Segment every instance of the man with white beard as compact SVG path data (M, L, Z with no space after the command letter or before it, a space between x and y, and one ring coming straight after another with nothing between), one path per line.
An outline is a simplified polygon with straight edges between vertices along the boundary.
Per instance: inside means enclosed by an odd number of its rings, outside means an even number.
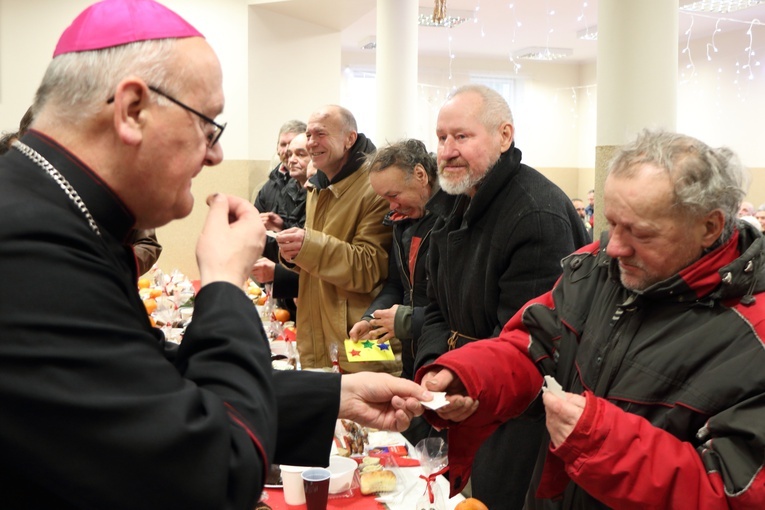
M505 100L496 92L484 86L471 85L455 90L440 110L437 123L439 182L446 195L438 194L427 206L440 217L432 230L428 266L431 303L427 308L415 366L419 368L432 362L440 355L474 340L498 336L504 325L526 301L550 289L561 274L561 259L589 241L583 225L568 197L554 184L535 170L521 163L521 152L515 146L512 114ZM501 426L481 447L473 463L472 494L493 510L521 509L544 429L544 419L537 412L535 420L522 416ZM455 476L450 482L458 488L464 481Z

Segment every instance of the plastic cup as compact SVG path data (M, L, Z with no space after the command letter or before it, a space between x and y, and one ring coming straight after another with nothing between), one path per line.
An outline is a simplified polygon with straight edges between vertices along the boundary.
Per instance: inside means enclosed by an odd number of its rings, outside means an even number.
M310 468L301 466L280 465L283 488L284 499L286 504L294 506L302 505L306 502L301 473Z
M311 468L302 472L303 485L307 510L327 510L328 494L331 472L327 469L323 468Z

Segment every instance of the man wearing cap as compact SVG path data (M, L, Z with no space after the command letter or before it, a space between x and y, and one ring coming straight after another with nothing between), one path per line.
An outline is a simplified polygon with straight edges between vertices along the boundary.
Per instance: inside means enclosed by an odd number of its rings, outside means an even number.
M137 292L135 261L126 239L132 229L154 228L188 215L192 208L191 181L205 166L220 164L223 155L219 140L225 126L214 120L224 106L220 63L202 35L177 15L153 0L105 0L86 9L62 35L34 102L35 119L29 131L0 160L0 390L3 417L0 421L0 492L4 507L35 509L91 508L112 509L251 509L259 498L270 462L316 465L326 463L337 415L381 428L403 429L422 410L416 399L429 399L428 394L386 374L339 375L303 373L272 374L267 343L256 310L239 287L263 249L265 231L256 209L245 199L215 194L208 197L209 213L196 248L202 287L196 298L194 319L178 349L168 349L161 332L151 326Z

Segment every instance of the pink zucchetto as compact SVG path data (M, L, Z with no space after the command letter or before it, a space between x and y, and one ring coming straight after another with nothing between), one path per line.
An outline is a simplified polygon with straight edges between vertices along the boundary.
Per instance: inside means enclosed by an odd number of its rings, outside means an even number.
M104 0L89 7L78 16L64 32L59 40L53 55L55 57L61 54L102 49L145 40L193 37L203 35L177 14L154 0Z

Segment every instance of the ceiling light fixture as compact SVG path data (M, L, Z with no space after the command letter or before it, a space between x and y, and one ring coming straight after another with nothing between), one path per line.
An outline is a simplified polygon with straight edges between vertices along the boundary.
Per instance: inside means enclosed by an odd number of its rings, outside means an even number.
M594 27L589 27L581 30L577 32L577 38L583 40L594 41L598 39L598 31L597 26L592 26Z
M743 10L761 4L764 0L705 0L689 1L685 0L684 5L680 5L680 10L687 12L705 12L728 13Z
M573 55L573 50L569 48L534 47L528 47L517 51L513 55L514 59L519 59L545 61L551 61L563 59Z
M441 20L437 22L434 19L432 10L420 8L418 15L418 25L425 27L433 27L452 28L463 23L468 20L474 18L474 11L458 10L450 10L446 12L446 16Z
M359 41L359 47L363 50L374 50L377 44L376 41L376 36L371 35Z

